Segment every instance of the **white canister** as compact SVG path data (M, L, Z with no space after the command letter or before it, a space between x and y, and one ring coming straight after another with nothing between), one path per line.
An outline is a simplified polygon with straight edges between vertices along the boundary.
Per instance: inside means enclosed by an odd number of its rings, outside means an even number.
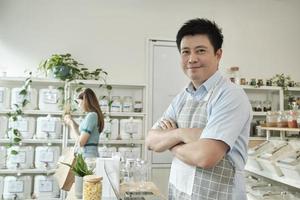
M18 117L17 121L13 121L10 117L9 122L9 128L17 129L20 131L22 139L29 139L33 138L33 136L35 132L35 118L31 117L24 117L18 116ZM14 138L14 135L12 131L9 131L9 135L8 133L9 138Z
M141 158L141 148L139 147L119 147L118 150L122 156L123 158L128 159L128 158L130 159L134 159Z
M4 177L2 176L0 176L0 191L1 197L0 195L0 200L2 200L2 196L4 188Z
M57 182L54 178L53 176L49 176L37 175L34 179L34 192L33 196L38 199L46 199L55 198L59 198L60 194L60 190Z
M60 153L60 148L57 146L37 146L35 150L35 167L41 169L46 169L44 168L51 169L56 168Z
M116 152L117 152L117 151L116 147L112 147L102 146L103 147L98 147L99 157L104 158L108 158L112 157L112 154Z
M102 112L104 113L108 113L109 111L109 100L108 96L101 96L99 99L99 104Z
M140 119L134 119L131 117L128 119L121 119L120 122L120 135L121 139L125 140L126 139L138 139L136 140L142 139L142 131L143 133L142 127L143 129L142 120Z
M126 96L123 98L122 111L125 112L133 112L133 100L131 96Z
M113 112L121 112L122 110L122 104L120 96L113 96L112 99L111 107L110 111Z
M28 169L33 168L33 163L34 151L33 147L29 146L12 146L12 147L7 149L7 156L6 167L9 169ZM12 150L14 150L18 152L16 155L12 154Z
M6 138L7 129L8 125L8 118L5 116L0 116L0 139L2 138Z
M2 146L0 146L0 169L2 169L6 168L6 161L7 151L6 147Z
M4 179L4 183L3 198L4 200L21 199L31 199L32 183L32 177L30 176L22 176L18 177L14 176L6 176Z
M119 120L117 119L112 119L108 116L106 116L104 120L104 128L99 137L100 141L103 140L107 139L116 140L118 138L119 128Z
M39 109L45 111L59 111L61 110L60 105L61 99L63 99L62 93L57 89L55 89L51 86L48 87L50 88L40 89L39 92Z
M0 110L7 109L11 108L10 107L10 92L9 88L4 87L0 87Z
M46 117L38 117L37 119L37 123L36 138L43 139L57 139L61 138L62 128L62 123L60 118L56 117L52 117L49 115Z
M11 98L11 108L14 109L16 108L15 104L19 105L20 108L22 105L23 100L25 99L29 102L23 109L29 110L33 110L37 108L37 90L33 88L29 88L27 91L28 93L24 98L24 96L19 94L22 90L22 88L14 88L12 89Z

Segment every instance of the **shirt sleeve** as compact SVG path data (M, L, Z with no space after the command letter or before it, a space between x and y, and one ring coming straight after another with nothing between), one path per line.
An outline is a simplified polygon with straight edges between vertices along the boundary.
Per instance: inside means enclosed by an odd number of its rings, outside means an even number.
M96 113L94 112L90 113L88 113L81 125L80 130L81 128L80 132L87 132L87 133L91 134L95 127L97 127L98 121L98 117Z
M206 138L211 139L220 140L224 142L232 149L239 136L243 134L249 135L249 132L245 133L245 127L250 123L252 114L251 111L251 107L248 98L242 89L236 88L223 92L215 103L211 106L210 113L207 124L202 133L200 138Z

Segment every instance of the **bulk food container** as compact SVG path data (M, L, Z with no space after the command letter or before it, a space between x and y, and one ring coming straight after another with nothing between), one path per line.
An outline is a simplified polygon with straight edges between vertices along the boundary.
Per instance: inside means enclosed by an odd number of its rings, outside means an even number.
M37 125L36 138L43 139L57 139L61 138L62 128L62 123L60 118L56 117L52 117L49 115L45 117L38 117L37 120Z
M10 117L9 122L9 128L18 129L20 132L22 138L25 139L29 139L33 138L33 136L35 132L35 118L31 117L24 117L18 116L17 119L17 121L13 121ZM14 138L14 135L12 131L9 131L9 135L8 133L9 138Z
M19 177L11 176L6 176L4 179L4 184L3 199L6 200L18 200L29 199L31 198L32 184L32 177L30 176L17 176Z
M253 147L253 148L248 149L248 155L247 166L248 166L254 169L259 170L263 170L262 166L260 164L257 160L257 156L266 150L266 149L271 148L274 146L271 141L266 141L262 143Z
M5 87L0 87L0 110L7 109L11 108L10 107L10 89Z
M24 96L19 94L22 89L23 88L12 88L11 97L11 107L12 109L16 108L15 104L21 106L24 99L26 99L28 102L24 108L24 109L29 110L33 110L37 108L37 90L33 88L29 88L28 90L28 94L24 97Z
M274 144L274 147L266 149L266 150L259 155L258 156L258 161L262 167L264 171L269 172L267 173L275 174L279 176L283 176L283 174L279 167L275 164L277 164L276 162L279 158L285 154L290 152L293 150L291 146L291 145L286 142L279 142L276 144Z
M35 167L41 169L46 169L44 168L51 169L56 168L60 153L60 148L57 146L37 146L35 150Z
M300 180L300 149L296 150L298 151L293 151L287 154L285 155L287 156L282 156L277 162L278 167L279 166L283 173L286 178L296 180Z
M122 110L122 104L120 96L112 96L112 101L110 111L113 112L121 112Z
M141 119L134 119L131 117L128 119L121 119L120 122L120 135L121 139L125 140L126 139L135 139L137 140L142 139L142 135L143 129L142 131L143 126L142 121Z
M2 200L2 196L4 187L4 177L2 176L0 176L0 200Z
M6 168L6 158L7 152L6 147L2 146L0 146L0 169L2 169Z
M119 120L117 119L112 119L108 116L106 116L104 120L104 128L100 135L100 140L110 139L112 140L116 140L118 138L119 126Z
M6 138L7 129L8 125L8 118L5 116L0 116L0 139L5 138Z
M116 147L112 147L102 146L103 147L98 147L98 151L100 159L101 158L111 158L113 153L117 152L117 151Z
M108 96L101 96L99 99L99 104L102 112L104 113L108 113L109 111L109 100Z
M55 178L52 176L37 175L34 179L34 191L33 196L38 199L42 199L59 198L60 194L60 190L57 182Z
M118 150L123 158L128 159L128 158L130 159L134 159L141 158L141 148L139 147L119 147Z
M12 147L7 149L7 158L6 165L8 169L28 169L33 168L33 161L34 151L33 147L29 146L12 146ZM13 150L14 150L18 152L19 153L15 155L10 152Z
M61 110L59 106L62 99L63 99L62 94L58 89L55 89L51 86L48 87L50 88L40 89L39 92L39 101L38 106L39 104L39 109L45 111L59 111Z

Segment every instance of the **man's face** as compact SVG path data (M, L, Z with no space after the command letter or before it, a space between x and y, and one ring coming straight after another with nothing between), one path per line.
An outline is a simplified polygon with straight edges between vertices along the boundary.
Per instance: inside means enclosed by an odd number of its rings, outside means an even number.
M202 35L198 34L199 35L193 35L184 36L181 41L180 53L181 57L181 65L185 74L187 75L194 85L196 89L197 88L217 71L218 67L222 54L222 50L220 49L214 54L214 49L211 43L206 35Z

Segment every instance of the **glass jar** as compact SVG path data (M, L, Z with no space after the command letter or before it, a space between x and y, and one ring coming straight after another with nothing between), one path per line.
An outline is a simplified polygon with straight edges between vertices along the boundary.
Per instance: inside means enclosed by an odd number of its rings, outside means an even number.
M245 78L241 78L240 81L240 85L246 85L246 79Z
M133 110L133 100L131 96L125 96L123 99L123 112L132 112Z
M121 100L120 96L113 96L112 99L111 108L111 112L121 112L122 108L121 104Z
M288 116L286 112L282 111L281 110L278 114L277 123L277 127L285 128L288 127Z
M240 84L240 78L239 67L232 67L230 68L231 74L230 80L235 83L238 84Z
M102 195L102 182L101 184L102 177L101 177L94 175L86 175L88 176L84 176L83 181L83 199L90 200L100 200Z
M273 110L272 109L271 105L271 101L267 100L263 102L263 111L265 112Z
M298 115L297 111L289 111L288 116L288 127L291 128L296 128L298 127L297 120Z
M269 127L275 127L277 126L278 112L274 112L268 111L266 114L266 126Z
M270 79L266 80L266 86L272 86L272 81L273 80Z
M258 100L257 99L254 103L254 111L259 112L263 111L262 110L262 102Z
M264 85L263 80L264 79L258 79L257 83L257 87L258 85L259 87Z
M99 104L102 112L109 112L109 100L108 96L103 96L99 98Z
M142 112L142 107L143 109L142 102L143 101L135 101L134 104L134 112Z
M250 85L252 86L256 86L256 79L254 78L253 77L250 81Z

